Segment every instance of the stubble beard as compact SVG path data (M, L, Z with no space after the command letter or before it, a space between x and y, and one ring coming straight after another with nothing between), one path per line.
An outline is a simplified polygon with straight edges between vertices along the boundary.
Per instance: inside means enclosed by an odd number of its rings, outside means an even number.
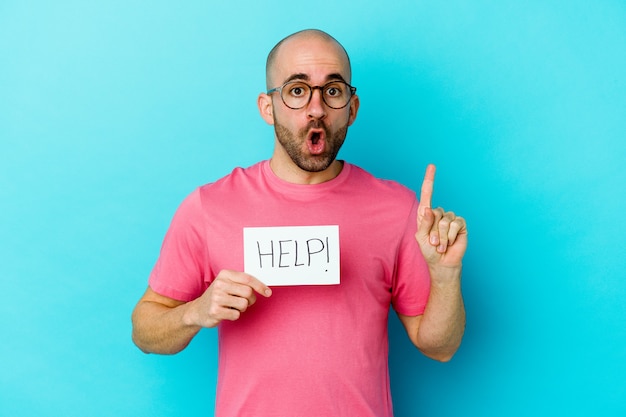
M276 136L279 142L294 163L301 169L307 172L320 172L326 170L335 160L347 134L348 125L343 126L332 134L322 122L311 122L307 127L302 129L296 134L295 134L276 120L274 120L274 127ZM312 128L322 128L325 132L325 138L328 150L318 155L312 155L306 154L303 145L307 139L308 131Z

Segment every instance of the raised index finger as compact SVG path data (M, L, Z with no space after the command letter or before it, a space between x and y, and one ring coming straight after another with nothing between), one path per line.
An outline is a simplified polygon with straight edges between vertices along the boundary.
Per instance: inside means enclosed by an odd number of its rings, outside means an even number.
M420 202L419 200L420 208L426 208L424 207L432 208L432 197L434 186L434 182L436 167L432 164L428 164L421 189ZM419 211L422 212L422 210Z

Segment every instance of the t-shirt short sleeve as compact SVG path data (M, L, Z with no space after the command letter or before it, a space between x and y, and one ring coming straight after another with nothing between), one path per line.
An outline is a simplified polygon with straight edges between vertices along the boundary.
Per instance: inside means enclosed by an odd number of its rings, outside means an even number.
M149 277L149 286L156 292L164 296L178 300L187 302L199 297L207 287L205 280L207 260L207 249L205 235L203 227L203 214L199 190L197 189L184 200L176 211L163 242L159 257Z
M417 201L416 199L410 211L398 251L396 271L392 291L392 304L397 313L409 316L415 316L423 314L425 308L428 300L430 289L430 276L428 268L415 238L415 234L417 230Z

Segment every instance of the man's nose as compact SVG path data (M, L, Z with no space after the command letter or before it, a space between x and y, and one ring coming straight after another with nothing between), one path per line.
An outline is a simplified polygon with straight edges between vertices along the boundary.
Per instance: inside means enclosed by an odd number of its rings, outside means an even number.
M312 88L311 93L311 98L307 107L307 112L309 117L319 119L323 118L326 114L326 105L323 100L322 91L321 86L316 88Z

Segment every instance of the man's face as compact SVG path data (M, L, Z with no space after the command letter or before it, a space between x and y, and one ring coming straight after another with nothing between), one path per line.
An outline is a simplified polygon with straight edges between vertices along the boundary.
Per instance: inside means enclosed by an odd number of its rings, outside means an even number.
M272 124L274 124L277 146L281 146L294 164L301 169L308 172L318 172L326 170L335 159L345 139L348 127L355 119L359 100L354 95L346 107L339 109L334 109L325 104L319 89L314 89L309 104L299 109L292 109L286 106L278 92L271 95ZM341 81L350 82L350 70L347 58L340 46L327 40L316 37L293 38L283 44L277 56L270 77L275 88L289 81L303 81L312 86L322 86L331 81Z

